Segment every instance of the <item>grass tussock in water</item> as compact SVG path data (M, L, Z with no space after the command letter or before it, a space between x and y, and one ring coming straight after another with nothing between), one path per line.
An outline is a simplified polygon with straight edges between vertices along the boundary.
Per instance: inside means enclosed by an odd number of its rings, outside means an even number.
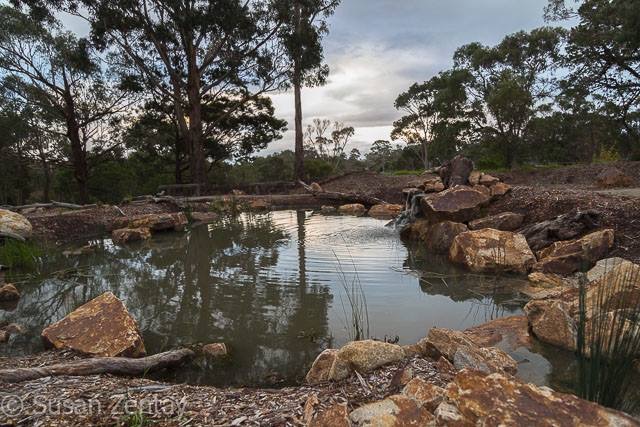
M350 341L356 341L365 340L370 338L370 329L369 316L366 296L355 265L352 256L351 261L353 268L353 274L351 278L345 271L342 263L337 254L333 253L337 261L337 270L339 274L341 284L345 295L345 300L340 296L346 329Z
M619 274L605 274L600 285L594 288L584 283L580 284L579 301L579 318L577 336L578 364L578 390L581 397L609 407L636 414L640 408L640 402L637 387L638 374L636 370L640 352L640 269L634 268L618 269Z
M23 242L11 239L7 239L3 242L0 242L0 265L1 265L9 269L34 269L37 265L37 260L41 255L41 251L38 246L31 242Z

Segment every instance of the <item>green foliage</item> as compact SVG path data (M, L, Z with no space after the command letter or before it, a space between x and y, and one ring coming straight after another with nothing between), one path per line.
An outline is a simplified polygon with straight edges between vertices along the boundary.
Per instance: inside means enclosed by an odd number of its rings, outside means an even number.
M40 248L32 242L23 242L12 239L5 239L3 242L1 237L0 239L0 264L10 269L33 270L37 265L37 259L42 255Z
M637 396L633 396L637 391L636 357L640 352L640 300L637 295L637 288L640 283L640 274L637 269L617 269L605 272L604 282L595 288L585 283L581 284L579 292L579 318L577 336L578 376L578 392L581 397L609 407L633 413L638 410L639 401Z

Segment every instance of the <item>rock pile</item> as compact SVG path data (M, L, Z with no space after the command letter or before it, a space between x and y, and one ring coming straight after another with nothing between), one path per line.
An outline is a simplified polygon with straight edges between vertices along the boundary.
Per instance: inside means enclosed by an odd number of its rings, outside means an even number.
M547 221L523 226L526 218L522 213L504 212L490 216L483 216L484 209L495 200L508 194L511 188L494 176L473 170L473 164L468 159L458 156L437 170L438 175L429 175L419 188L402 191L407 198L407 209L401 215L401 235L406 238L422 241L429 251L448 254L451 261L459 264L474 272L508 272L527 274L533 271L540 274L567 276L579 272L587 271L608 254L614 243L614 231L609 229L600 230L600 215L597 211L572 212Z
M111 226L112 232L112 240L117 244L124 244L137 241L150 239L152 233L166 231L183 231L188 223L188 219L184 213L180 212L178 213L172 213L150 214L124 218L120 218L114 221Z

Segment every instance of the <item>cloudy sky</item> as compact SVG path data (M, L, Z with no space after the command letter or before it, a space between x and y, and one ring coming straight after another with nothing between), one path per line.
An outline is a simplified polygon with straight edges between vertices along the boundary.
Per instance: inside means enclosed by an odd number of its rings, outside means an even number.
M372 142L378 139L390 139L391 123L401 115L393 108L394 99L414 82L427 80L438 72L451 66L451 58L457 47L476 40L490 45L499 42L505 35L521 30L529 30L545 24L542 17L546 0L343 0L330 22L331 32L325 41L325 57L331 69L329 83L323 87L303 90L303 110L305 124L316 117L340 121L356 128L356 135L347 150L356 147L364 152ZM293 148L293 95L288 93L273 95L278 115L289 122L289 130L282 140L274 142L264 153L269 153Z

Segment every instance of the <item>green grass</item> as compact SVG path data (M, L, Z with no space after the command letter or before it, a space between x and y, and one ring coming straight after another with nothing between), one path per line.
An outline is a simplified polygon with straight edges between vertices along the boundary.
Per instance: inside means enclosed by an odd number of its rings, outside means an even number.
M39 247L33 243L29 242L23 242L11 239L7 239L3 242L0 241L0 265L2 265L9 269L23 269L27 270L34 269L37 265L37 260L41 255L41 251Z
M399 170L395 171L389 171L385 173L386 175L395 176L411 176L420 175L425 172L423 171L425 170Z
M582 397L605 406L635 414L640 408L636 387L637 375L635 366L636 360L640 354L640 298L637 290L640 283L640 269L624 269L618 274L607 274L600 285L595 289L584 283L580 284L579 297L579 317L577 335L578 377L578 394Z
M125 424L129 427L142 427L146 426L150 424L145 414L140 411L130 414L125 420Z

